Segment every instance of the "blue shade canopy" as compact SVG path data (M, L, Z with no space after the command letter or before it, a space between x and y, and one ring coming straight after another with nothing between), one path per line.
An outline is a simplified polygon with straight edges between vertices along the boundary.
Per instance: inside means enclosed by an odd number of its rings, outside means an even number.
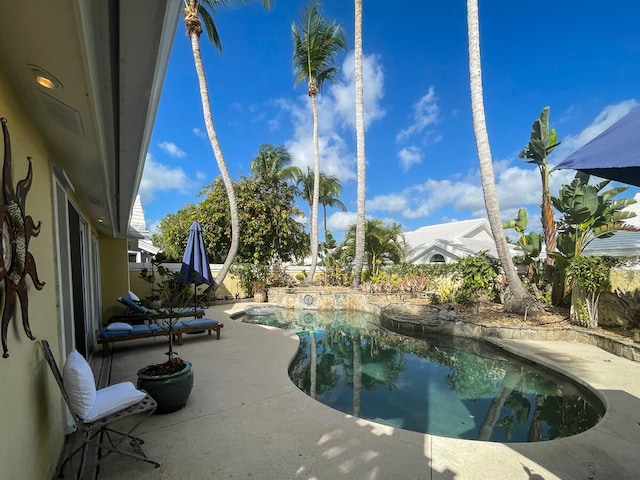
M181 275L185 283L195 283L195 285L207 284L212 286L213 280L206 251L202 234L202 226L197 222L193 222L189 229L190 231L186 249L182 260Z
M598 136L582 147L577 150L557 165L554 169L574 169L595 176L636 186L640 186L640 106L635 108L629 113Z

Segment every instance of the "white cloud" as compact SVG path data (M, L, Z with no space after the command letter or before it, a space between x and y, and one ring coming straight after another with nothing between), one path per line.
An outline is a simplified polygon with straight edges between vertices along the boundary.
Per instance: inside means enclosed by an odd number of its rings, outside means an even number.
M401 149L396 156L399 158L401 167L404 172L408 171L412 165L422 163L422 154L419 148L415 146L410 146Z
M183 158L187 155L183 150L178 147L175 143L171 142L163 142L159 144L160 148L171 156L178 158Z
M439 107L437 103L438 98L436 96L434 87L430 87L427 93L414 104L413 109L413 124L399 132L396 137L396 141L401 142L414 135L421 134L428 126L433 125L439 121Z
M187 194L195 187L194 182L192 182L181 168L171 168L158 162L149 154L147 153L144 170L139 189L139 193L143 204L147 204L154 200L157 193L162 192L175 191L182 194Z
M192 132L196 137L205 138L207 133L199 128L196 127L192 129Z
M399 212L407 208L408 202L408 198L402 193L395 193L397 194L380 195L366 201L366 211L376 211Z
M356 224L356 212L335 212L327 217L327 229L333 233L346 231L350 226ZM322 224L319 224L320 228L322 228Z
M367 199L367 211L386 212L391 215L399 215L406 220L427 219L431 216L436 216L439 210L448 207L460 212L461 218L471 218L486 217L484 198L478 169L476 167L467 173L455 175L448 179L438 180L430 178L423 182L411 186L401 191ZM535 166L527 164L515 156L513 158L494 160L494 173L501 213L503 221L516 217L518 209L523 207L527 209L529 230L541 231L540 217L541 181L539 171ZM566 137L572 149L589 141L631 110L638 103L633 100L628 100L615 105L606 106L587 128L575 135ZM562 185L570 183L575 175L573 170L552 171L550 179L550 190L552 195L557 195ZM425 222L425 224L442 222L440 215L439 220ZM555 160L559 148L552 153Z

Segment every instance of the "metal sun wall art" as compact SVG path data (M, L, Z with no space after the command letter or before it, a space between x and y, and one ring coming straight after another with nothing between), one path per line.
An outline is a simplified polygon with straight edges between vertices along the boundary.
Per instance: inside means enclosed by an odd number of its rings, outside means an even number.
M28 339L35 340L29 324L28 305L28 291L26 283L26 275L30 276L34 286L37 290L41 290L46 283L39 281L34 257L28 250L30 238L40 235L41 221L36 226L31 216L25 214L26 197L32 185L32 170L31 157L27 157L28 163L27 177L19 181L14 189L12 182L11 144L6 119L0 118L4 141L4 160L2 172L2 187L4 204L0 204L0 253L2 257L0 261L0 282L4 281L4 302L1 321L1 338L4 358L8 358L7 334L10 321L15 314L16 306L16 295L20 301L23 328Z

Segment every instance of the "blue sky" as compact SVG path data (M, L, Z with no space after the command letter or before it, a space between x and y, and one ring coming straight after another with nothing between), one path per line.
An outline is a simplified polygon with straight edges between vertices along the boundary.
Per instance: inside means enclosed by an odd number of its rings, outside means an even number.
M367 172L366 179L367 216L400 223L407 232L423 226L485 216L471 116L467 51L466 4L463 0L372 2L364 0L363 34ZM562 143L548 160L557 163L630 111L640 101L640 36L637 32L640 5L627 0L593 1L564 1L510 2L479 1L485 111L503 220L514 218L519 207L527 207L530 227L540 230L540 177L538 170L517 157L529 140L531 125L545 105L551 107L551 123ZM285 145L299 167L313 166L311 108L305 85L293 86L291 23L298 22L306 1L272 0L272 9L266 12L258 2L216 13L215 19L224 47L220 55L202 35L202 49L215 125L231 178L237 180L250 174L249 166L262 144ZM197 203L199 189L220 175L205 130L190 44L180 18L139 191L149 228L187 203ZM353 2L342 0L322 1L322 15L340 22L345 31L348 49L337 58L338 81L324 86L318 97L322 172L340 177L347 212L328 210L328 228L339 238L356 217L356 169L353 86ZM561 185L572 181L574 171L557 171L552 174L551 193L556 196ZM631 189L622 196L632 196L638 189Z

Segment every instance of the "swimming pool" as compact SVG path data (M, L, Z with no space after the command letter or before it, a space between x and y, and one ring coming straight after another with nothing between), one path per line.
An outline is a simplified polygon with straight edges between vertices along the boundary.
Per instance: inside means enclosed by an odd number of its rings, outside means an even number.
M300 338L299 350L289 369L289 375L296 386L316 400L345 413L402 429L456 438L502 442L528 442L548 440L577 434L594 426L604 414L603 405L591 392L566 377L479 341L441 335L413 338L392 332L382 327L377 316L360 312L344 311L325 312L278 309L253 315L245 315L242 321L275 326L296 332Z

